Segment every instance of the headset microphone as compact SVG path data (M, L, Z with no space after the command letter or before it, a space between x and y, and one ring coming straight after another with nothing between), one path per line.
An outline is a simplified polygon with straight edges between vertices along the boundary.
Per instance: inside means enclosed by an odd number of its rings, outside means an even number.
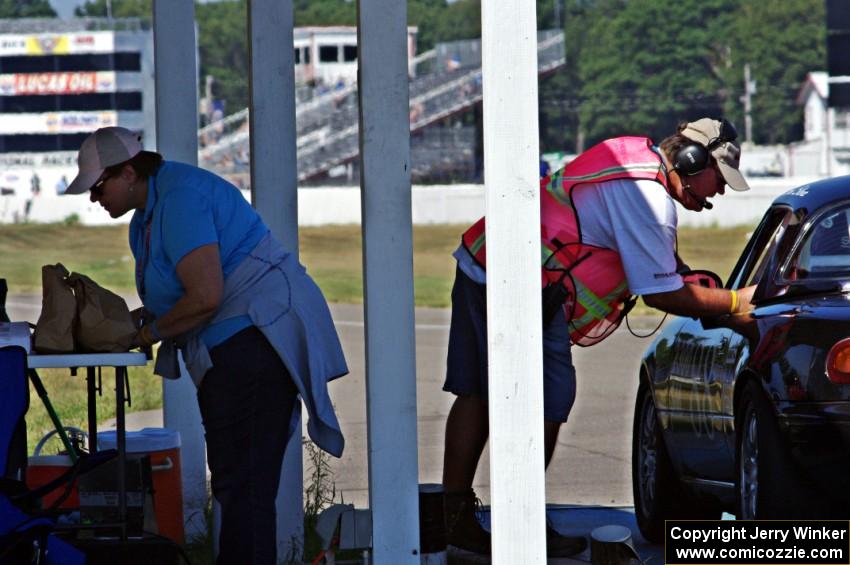
M714 207L712 203L704 199L699 198L691 189L689 185L685 185L684 189L694 200L700 204L703 210L704 209L710 210Z

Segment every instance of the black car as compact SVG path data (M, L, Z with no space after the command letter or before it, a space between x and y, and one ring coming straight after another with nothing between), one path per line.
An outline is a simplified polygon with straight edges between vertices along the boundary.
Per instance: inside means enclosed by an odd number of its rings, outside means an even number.
M636 519L643 535L652 542L663 539L665 519L717 519L724 510L742 519L850 517L850 180L849 176L816 182L793 189L775 200L750 239L725 286L731 290L757 284L753 299L755 309L746 315L699 319L677 318L668 323L642 358L633 430L632 472Z

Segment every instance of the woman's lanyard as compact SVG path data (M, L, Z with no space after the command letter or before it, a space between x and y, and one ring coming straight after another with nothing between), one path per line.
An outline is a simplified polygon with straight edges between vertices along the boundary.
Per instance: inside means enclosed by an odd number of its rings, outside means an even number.
M150 256L151 228L152 228L153 214L151 217L145 224L145 233L144 240L145 246L143 255L136 264L136 275L138 283L140 297L144 303L145 293L146 295L145 272Z

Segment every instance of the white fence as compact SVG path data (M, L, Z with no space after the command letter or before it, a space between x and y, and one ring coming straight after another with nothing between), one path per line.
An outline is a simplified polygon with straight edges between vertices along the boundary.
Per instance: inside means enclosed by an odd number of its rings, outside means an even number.
M87 195L67 196L57 195L54 186L57 180L45 174L41 182L41 192L33 196L29 184L29 177L25 176L14 194L0 195L0 223L30 222L62 222L74 215L81 224L98 225L129 222L130 214L116 220L111 219L99 205L90 203ZM728 190L726 195L713 199L714 209L697 213L679 209L679 226L728 226L756 223L772 200L787 190L818 179L812 178L796 177L756 179L750 181L753 190L741 193ZM484 190L482 185L431 185L413 187L412 214L414 224L467 224L473 222L484 214ZM330 188L307 188L299 190L299 224L303 226L338 224L360 224L360 187L334 187ZM27 201L31 202L27 215Z

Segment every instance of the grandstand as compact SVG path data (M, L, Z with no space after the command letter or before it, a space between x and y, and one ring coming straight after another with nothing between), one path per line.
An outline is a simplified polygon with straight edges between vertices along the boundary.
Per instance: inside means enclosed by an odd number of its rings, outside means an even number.
M144 134L145 147L156 148L152 32L145 21L134 19L102 19L40 20L0 20L0 186L7 197L29 198L35 181L48 190L60 185L59 178L74 171L76 151L87 133L105 125L121 125ZM442 182L480 180L480 119L453 119L480 107L482 94L479 40L444 43L414 58L416 28L409 28L410 77L411 171L414 182ZM356 67L356 54L351 45L355 28L304 28L296 34L296 72L301 82L312 81L311 96L299 96L296 110L299 180L305 184L356 183L358 147L357 83L351 80L351 69ZM248 188L250 175L250 151L247 108L199 129L199 164L228 178L241 188ZM561 31L548 31L538 34L538 61L540 74L552 72L564 63L564 41ZM18 209L7 199L0 209Z
M479 41L472 40L442 45L415 58L412 62L410 89L411 155L413 182L460 179L469 180L480 174L480 163L476 163L476 125L446 128L447 119L473 109L482 101L482 91ZM322 94L296 106L299 181L328 184L329 177L342 176L351 179L359 148L357 94L356 83ZM248 113L245 109L199 131L200 150L199 159L201 165L229 178L241 187L247 188L250 168ZM542 75L551 73L564 64L564 39L561 31L543 31L538 35L538 72Z

